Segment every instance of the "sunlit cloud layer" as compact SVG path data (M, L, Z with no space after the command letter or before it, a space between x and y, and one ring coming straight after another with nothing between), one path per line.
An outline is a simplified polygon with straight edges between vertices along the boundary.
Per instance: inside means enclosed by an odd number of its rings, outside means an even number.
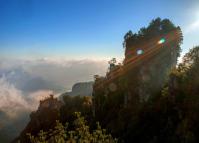
M11 81L17 87L27 91L40 90L45 88L46 89L50 89L55 91L60 90L70 90L73 84L77 82L86 81L92 81L95 74L104 75L107 69L107 61L103 60L104 61L91 60L85 59L87 60L62 60L50 59L44 58L46 59L32 60L22 60L8 61L4 61L0 62L0 75L4 74L8 77L9 81Z

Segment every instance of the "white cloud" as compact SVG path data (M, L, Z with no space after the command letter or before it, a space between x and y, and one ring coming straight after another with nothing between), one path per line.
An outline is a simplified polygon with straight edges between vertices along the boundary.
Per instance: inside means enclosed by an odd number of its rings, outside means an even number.
M19 134L23 129L26 125L29 120L29 116L30 112L36 110L39 104L39 101L50 95L49 94L53 92L51 91L42 90L31 93L24 95L22 91L16 88L12 83L8 82L8 81L5 76L4 76L0 78L0 126L0 135L3 134L8 134L10 139L11 140Z
M107 61L103 60L98 61L96 60L91 60L87 59L83 60L71 60L57 59L43 58L45 59L33 60L4 61L0 63L0 76L2 72L8 71L11 73L17 69L18 73L21 76L19 81L23 81L25 82L20 83L21 86L19 86L19 82L17 83L16 87L23 87L23 90L27 89L31 89L31 93L33 89L34 89L42 90L43 88L55 90L57 89L61 89L66 91L71 89L72 85L76 83L76 82L85 81L89 81L93 80L93 77L95 74L104 75L107 69ZM17 82L17 73L15 73L15 75L10 76L14 78L15 82ZM21 84L26 83L25 86ZM43 83L40 86L39 83ZM39 89L39 87L42 87L42 89Z
M15 118L19 112L28 110L29 109L28 105L26 101L23 97L21 91L17 89L11 84L7 82L5 77L1 77L3 78L0 78L0 99L1 97L0 104L0 110L5 113L6 113L7 116L11 118Z
M37 109L38 105L39 105L39 101L45 97L50 96L48 95L52 93L52 91L38 91L31 93L28 95L23 95L21 91L19 89L15 88L15 86L7 81L5 77L1 77L3 78L0 78L0 111L6 114L3 115L5 115L10 119L15 119L25 112L30 112Z

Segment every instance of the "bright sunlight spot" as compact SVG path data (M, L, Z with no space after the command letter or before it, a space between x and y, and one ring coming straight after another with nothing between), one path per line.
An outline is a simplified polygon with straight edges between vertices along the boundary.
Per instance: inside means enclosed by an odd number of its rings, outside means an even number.
M166 41L165 38L161 38L158 42L158 44L162 44Z

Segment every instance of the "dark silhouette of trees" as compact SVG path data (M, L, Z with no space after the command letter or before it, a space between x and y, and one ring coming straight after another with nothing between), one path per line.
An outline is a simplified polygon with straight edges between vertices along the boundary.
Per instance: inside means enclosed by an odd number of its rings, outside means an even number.
M86 123L86 120L81 115L79 112L75 112L75 118L72 124L73 124L74 128L72 130L68 129L68 123L65 123L65 126L63 125L58 121L56 121L56 125L54 129L52 131L52 129L46 132L45 132L41 130L36 137L30 134L27 134L29 138L29 142L32 143L66 143L77 143L75 142L82 143L91 143L89 142L96 143L116 143L117 141L115 138L114 140L110 134L106 134L106 130L105 129L101 129L101 127L98 122L97 124L97 128L91 132L90 133L89 127Z

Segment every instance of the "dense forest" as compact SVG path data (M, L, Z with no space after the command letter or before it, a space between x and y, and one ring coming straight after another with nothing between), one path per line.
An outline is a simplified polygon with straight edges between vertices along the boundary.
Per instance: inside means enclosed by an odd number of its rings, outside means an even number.
M142 28L136 33L129 31L124 37L123 45L125 49L125 58L123 62L117 64L115 59L109 62L110 66L105 77L95 75L95 82L93 86L93 96L69 96L63 93L63 103L52 96L41 102L37 111L33 112L30 116L31 120L24 130L14 142L18 141L22 143L27 142L37 143L38 142L69 142L82 142L121 142L130 143L134 142L139 143L192 143L199 142L199 75L199 47L194 47L183 57L182 62L178 63L177 60L180 55L180 46L183 40L182 32L179 27L174 25L170 20L157 18L150 23L147 28Z

